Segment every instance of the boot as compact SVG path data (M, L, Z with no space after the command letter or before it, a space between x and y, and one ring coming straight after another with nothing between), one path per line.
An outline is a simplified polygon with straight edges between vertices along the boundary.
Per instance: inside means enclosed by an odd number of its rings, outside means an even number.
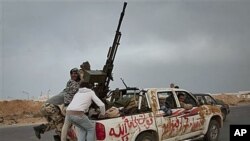
M61 139L59 135L54 135L53 138L54 136L54 141L61 141Z
M33 128L35 132L36 137L39 139L41 138L41 133L42 135L45 131L46 127L46 125L42 124L41 125L35 126Z

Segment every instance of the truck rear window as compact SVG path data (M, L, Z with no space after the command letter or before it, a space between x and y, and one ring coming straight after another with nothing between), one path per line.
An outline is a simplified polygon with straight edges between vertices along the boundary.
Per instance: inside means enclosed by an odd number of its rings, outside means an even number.
M172 109L177 107L176 104L176 102L174 98L173 93L168 91L169 92L159 92L157 93L158 95L160 107L165 106L169 108L173 108Z

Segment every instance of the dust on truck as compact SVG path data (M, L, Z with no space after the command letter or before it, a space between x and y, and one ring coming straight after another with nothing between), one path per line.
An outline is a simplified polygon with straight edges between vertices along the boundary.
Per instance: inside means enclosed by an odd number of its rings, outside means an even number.
M214 141L218 140L220 128L221 128L223 123L220 109L215 106L205 105L200 105L192 94L182 89L162 88L152 88L145 90L134 90L134 92L125 92L121 98L130 97L136 99L137 106L135 112L115 118L99 120L95 120L96 134L96 140L105 141L145 141L143 140L152 141L162 140L167 141L173 141L191 139L191 140L202 139L209 141ZM185 102L192 105L192 109L187 110L181 107L177 95L181 93L185 95ZM172 114L166 114L161 108L162 106L166 106L166 103Z

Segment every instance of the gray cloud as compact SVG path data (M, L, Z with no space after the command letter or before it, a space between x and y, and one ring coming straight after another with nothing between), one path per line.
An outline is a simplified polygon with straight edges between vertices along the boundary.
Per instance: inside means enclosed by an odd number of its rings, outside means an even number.
M111 83L112 88L123 87L119 79L122 76L130 86L147 87L167 87L171 81L190 91L213 92L248 90L250 85L249 41L250 33L250 2L244 1L176 1L140 2L129 2L122 27L122 34L121 45L116 56L114 72L115 81ZM69 69L80 65L82 61L89 60L92 65L93 69L101 69L105 62L107 51L112 42L122 6L122 2L93 2L85 1L63 2L29 2L2 2L1 31L1 71L2 88L0 90L2 98L6 98L7 96L21 98L26 96L22 94L23 90L30 92L33 96L37 96L43 91L50 89L53 93L57 93L64 88L66 82L69 77Z

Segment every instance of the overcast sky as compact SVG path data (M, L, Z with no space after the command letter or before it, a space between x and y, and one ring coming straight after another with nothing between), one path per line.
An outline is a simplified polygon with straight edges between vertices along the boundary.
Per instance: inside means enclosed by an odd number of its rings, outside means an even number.
M114 73L115 81L111 82L111 88L124 87L119 78L124 78L128 86L149 87L167 87L172 82L189 91L196 92L234 92L246 90L250 90L250 1L219 1L197 0L183 1L173 0L171 1L139 1L135 2L129 1L121 28L122 36L115 62ZM89 60L93 69L102 69L106 59L108 48L112 43L123 3L111 1L105 2L91 1L80 1L68 2L52 1L43 2L36 0L35 2L27 1L0 1L0 8L0 53L0 85L0 98L26 98L25 91L36 97L42 93L49 93L57 94L64 88L69 77L69 70L74 67L78 67L84 61Z

